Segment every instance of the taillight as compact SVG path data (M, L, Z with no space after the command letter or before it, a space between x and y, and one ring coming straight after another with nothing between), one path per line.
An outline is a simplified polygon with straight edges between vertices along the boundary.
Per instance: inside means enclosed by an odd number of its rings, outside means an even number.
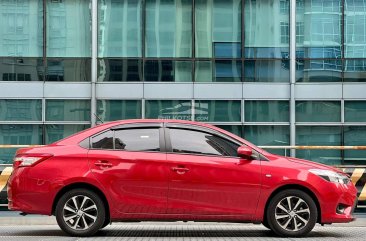
M34 166L39 163L53 156L54 155L48 154L28 154L24 155L20 154L15 157L13 163L13 168L22 167Z

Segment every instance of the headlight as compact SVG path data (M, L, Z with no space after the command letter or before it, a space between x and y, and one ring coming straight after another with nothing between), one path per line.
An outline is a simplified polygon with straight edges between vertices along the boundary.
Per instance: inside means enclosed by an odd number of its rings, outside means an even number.
M349 178L346 176L333 171L320 169L311 169L308 171L330 182L337 183L346 184L349 182Z

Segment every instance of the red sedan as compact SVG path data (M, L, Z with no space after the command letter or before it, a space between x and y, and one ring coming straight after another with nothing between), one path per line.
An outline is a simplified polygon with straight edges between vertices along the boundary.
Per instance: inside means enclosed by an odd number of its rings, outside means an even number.
M55 215L60 228L72 236L90 236L112 222L122 221L217 221L261 223L281 236L302 236L311 231L316 223L325 224L354 221L352 214L356 199L357 190L346 175L337 169L309 161L275 155L267 152L239 137L212 125L187 121L165 120L127 120L107 123L94 127L47 146L42 147L21 149L17 151L14 161L14 170L9 180L8 187L9 209L34 214Z

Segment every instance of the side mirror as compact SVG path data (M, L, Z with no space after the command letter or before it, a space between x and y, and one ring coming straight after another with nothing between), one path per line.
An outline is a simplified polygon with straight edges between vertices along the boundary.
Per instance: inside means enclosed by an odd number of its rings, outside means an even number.
M239 147L237 151L239 157L245 158L247 159L251 159L251 157L253 153L251 148L247 146L243 145Z

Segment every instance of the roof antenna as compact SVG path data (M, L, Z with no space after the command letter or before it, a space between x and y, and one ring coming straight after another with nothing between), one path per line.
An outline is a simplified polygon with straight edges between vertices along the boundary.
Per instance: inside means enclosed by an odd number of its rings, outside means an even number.
M102 119L95 113L94 112L95 117L103 124L104 123Z

